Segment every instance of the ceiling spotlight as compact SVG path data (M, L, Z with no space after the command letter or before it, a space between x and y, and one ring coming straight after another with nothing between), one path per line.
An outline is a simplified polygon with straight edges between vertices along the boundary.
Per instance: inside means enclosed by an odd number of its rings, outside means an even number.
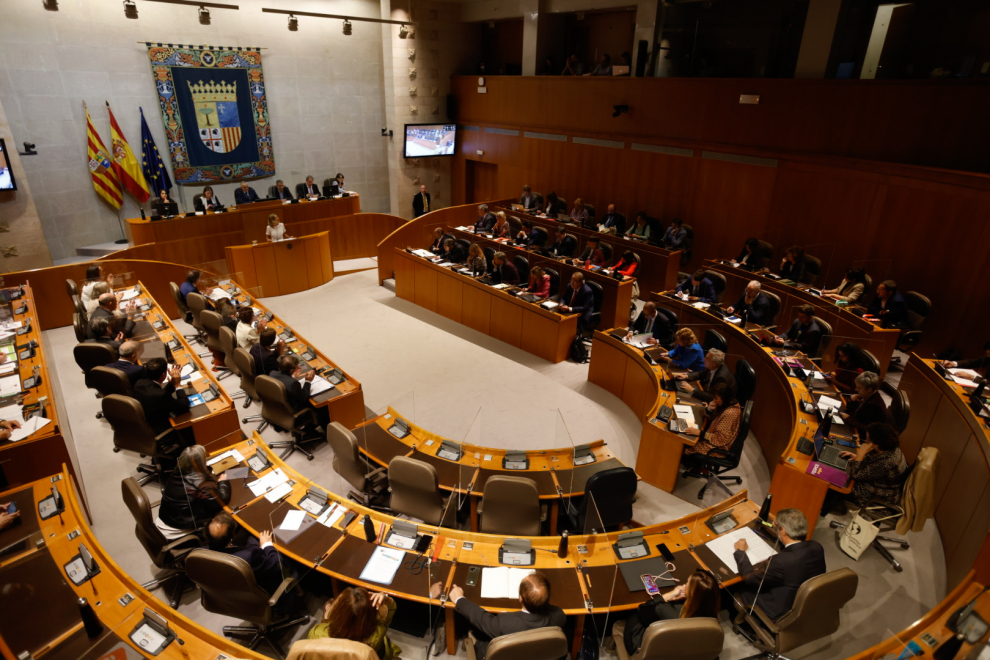
M629 109L628 105L613 105L613 112L612 117L616 118L624 113L628 113Z
M343 25L343 35L352 35L352 25L350 21L345 19Z
M199 23L202 25L211 25L211 20L210 13L209 9L203 6L199 6Z
M138 19L138 12L136 4L133 0L123 0L123 4L125 13L125 17L129 19Z
M43 0L43 6L45 10L52 11L58 11L58 4L57 0Z
M289 31L294 31L292 32L298 31L298 20L295 16L290 14L288 20L288 27Z

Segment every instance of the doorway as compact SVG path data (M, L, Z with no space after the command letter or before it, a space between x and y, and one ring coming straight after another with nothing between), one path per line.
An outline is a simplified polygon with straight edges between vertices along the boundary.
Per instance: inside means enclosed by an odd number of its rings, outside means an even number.
M479 203L491 201L496 199L498 187L498 166L494 164L471 160L467 160L465 171L465 203Z

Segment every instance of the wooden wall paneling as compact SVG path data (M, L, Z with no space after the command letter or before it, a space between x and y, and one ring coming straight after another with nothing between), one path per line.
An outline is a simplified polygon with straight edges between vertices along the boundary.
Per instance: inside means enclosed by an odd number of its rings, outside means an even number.
M505 299L498 295L493 295L491 305L490 336L518 348L521 347L522 337L522 321L523 311L521 307L513 302Z
M990 482L986 458L980 444L983 439L971 434L965 443L959 461L951 475L951 479L939 504L935 511L935 516L942 542L943 551L946 558L947 571L965 574L971 565L973 557L968 557L964 566L955 564L955 556L956 550L965 533ZM979 531L981 535L988 530L985 524ZM951 588L955 583L950 581L947 585ZM981 512L981 518L986 516Z
M305 248L305 265L307 270L308 288L314 288L321 285L326 281L323 278L323 267L321 249L321 244L326 244L329 252L329 243L327 234L325 233L297 242L296 249Z
M621 399L625 380L625 372L630 367L631 359L622 351L597 338L593 346L593 351L598 351L597 355L601 358L604 353L604 359L597 359L590 362L589 368L588 381L598 386L617 397Z
M321 282L327 282L333 279L335 275L333 264L333 257L330 240L321 240L318 242L319 252L319 261L321 265L322 274L322 278Z
M632 362L627 359L627 366L625 370L622 392L622 401L641 419L645 419L646 414L650 411L657 397L656 389L650 385L655 383L655 377L647 373L644 369L646 365L641 361Z
M438 299L437 312L442 315L458 323L462 323L462 299L464 284L456 277L452 274L441 273L438 275L437 288L437 295Z
M416 298L415 294L416 288L415 282L417 270L415 262L412 257L401 254L395 256L395 284L396 296L404 300L411 302L415 302Z
M941 454L941 466L935 488L935 501L940 506L953 475L957 469L964 448L973 435L965 419L961 417L951 400L947 397L942 397L939 403L924 442L924 446L934 446Z
M255 297L265 297L283 295L279 284L280 278L277 270L280 260L276 255L275 250L256 250L254 255L258 284L262 292L255 294Z
M429 265L420 262L416 262L415 291L415 303L433 312L437 312L437 304L438 288L437 283L438 275L437 271Z
M908 361L898 385L898 389L904 391L908 397L911 409L909 420L904 432L900 434L900 447L910 465L914 462L928 434L940 402L944 397L939 386L930 380L916 365L916 357L912 354L912 359ZM945 469L945 457L943 456L943 469Z
M259 286L254 257L254 250L252 246L229 246L225 248L225 260L228 271L244 288L253 288Z
M979 555L982 546L987 537L987 531L990 527L990 485L984 489L982 496L976 503L973 515L969 522L965 525L958 543L951 556L946 553L947 575L947 584L951 586L962 580Z
M486 335L490 333L491 313L491 303L492 297L490 293L482 289L482 285L477 286L465 284L462 291L462 323L471 328Z

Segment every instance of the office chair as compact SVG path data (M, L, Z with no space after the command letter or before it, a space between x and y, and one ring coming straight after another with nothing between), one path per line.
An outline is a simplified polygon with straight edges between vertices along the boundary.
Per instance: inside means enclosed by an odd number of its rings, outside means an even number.
M612 246L604 242L600 242L599 247L601 250L605 259L606 265L609 266L613 265L613 254L614 254Z
M77 284L74 280L66 278L66 291L70 299L74 296L79 295Z
M454 241L454 245L459 248L465 259L467 257L470 245L469 241L465 239L457 239Z
M723 353L727 351L727 342L724 336L719 332L713 329L707 329L702 347L705 354L712 349L716 349L722 351Z
M89 322L89 315L79 295L73 295L71 298L75 311L80 314L87 323Z
M693 226L686 224L682 224L682 228L686 229L686 237L682 245L682 256L680 262L680 266L685 266L693 255L693 243L694 237Z
M268 443L270 448L287 448L279 457L283 460L295 451L303 453L309 460L313 460L313 454L303 447L302 443L321 440L320 436L305 438L305 430L308 425L316 426L316 417L314 411L306 406L296 412L289 402L286 389L282 382L269 376L260 375L255 378L255 389L262 404L262 418L271 424L277 430L283 429L291 434L292 440Z
M488 272L492 271L492 265L495 252L496 252L494 248L488 247L487 246L482 248L485 258Z
M860 367L867 371L877 374L879 374L880 369L879 360L871 352L866 349L860 349L859 355L860 357Z
M111 394L115 394L128 397L132 396L129 379L123 371L115 368L103 366L95 366L85 376L85 383L88 388L97 390L99 397L103 398ZM95 414L97 419L104 418L101 410Z
M74 359L84 374L88 374L93 368L115 362L118 358L117 352L112 348L105 344L91 343L80 343L74 347L73 351Z
M79 343L85 342L88 338L86 327L82 315L75 311L73 313L73 327L76 338Z
M606 531L615 531L633 519L632 505L635 500L637 481L635 470L628 467L618 467L598 472L589 478L585 487L585 494L577 508L572 503L568 503L567 519L570 530L576 533L584 533L589 507L593 511L597 511L597 518L592 521L597 527L598 518Z
M820 259L812 255L804 254L804 272L800 279L800 282L812 286L815 284L821 272L822 264Z
M280 600L283 607L287 606L286 594L296 589L296 579L292 577L285 578L271 596L258 585L250 565L244 560L236 556L204 549L196 549L189 553L185 561L187 576L201 589L201 604L207 611L248 621L252 626L223 626L224 636L248 636L245 646L252 650L263 640L270 646L279 660L285 660L285 653L276 643L274 638L284 630L308 622L310 616L293 617L279 612Z
M295 187L296 199L304 199L306 196L306 186L305 181L301 183L297 183Z
M261 400L255 388L256 370L256 364L253 358L247 350L242 348L235 348L233 352L235 364L237 365L240 376L240 386L245 395L245 401L242 408L247 408L255 400ZM259 414L242 420L245 423L252 421L262 420L262 424L256 429L260 432L268 425Z
M487 660L517 660L522 657L528 660L557 660L568 656L568 645L566 635L559 627L544 627L500 636L489 642L485 656ZM477 660L476 638L473 630L468 633L466 648L468 660Z
M545 228L541 227L534 227L534 229L539 235L543 240L536 239L540 247L546 247L549 242L549 234Z
M736 469L740 462L745 442L749 432L753 405L751 399L743 406L737 436L727 450L714 448L702 458L702 464L709 472L713 476L723 482L732 482L740 486L743 480L738 476L719 476L726 472ZM709 483L707 480L698 493L698 499L703 499ZM704 474L694 473L687 473L683 475L704 478Z
M736 364L734 376L736 381L736 398L740 405L744 406L749 402L755 391L756 383L756 373L752 366L744 359L739 359Z
M527 258L520 255L515 255L513 258L513 264L517 269L520 279L521 284L527 283L529 279L529 261Z
M706 270L704 273L705 277L711 281L714 289L716 302L721 302L726 286L726 282L725 277L721 274L711 270Z
M667 308L657 307L658 314L664 314L671 329L671 342L672 342L674 333L678 330L679 320L678 315L674 311ZM667 345L669 345L669 341Z
M223 352L223 347L220 337L220 329L224 327L222 318L217 312L207 309L203 309L199 314L199 320L206 334L206 347L212 351ZM218 365L216 359L214 359L214 371L219 373L216 380L222 380L227 377L232 373L227 367Z
M774 250L773 245L766 241L758 240L760 253L764 258L768 264L772 263L773 255Z
M404 456L397 456L390 461L388 468L389 490L391 494L389 508L394 512L422 520L427 524L445 527L453 527L456 522L456 509L451 502L445 500L438 484L438 475L436 469L428 463Z
M241 373L235 359L236 337L233 331L225 325L221 325L218 331L221 348L224 354L224 365L228 372L226 375L232 374L240 378ZM243 397L247 397L247 394L243 389L230 395L230 399L237 399Z
M763 289L762 292L767 298L769 305L769 321L766 327L767 330L771 330L776 327L777 318L781 308L781 300L777 294Z
M757 638L751 643L765 653L745 659L752 660L762 657L777 660L784 657L783 653L816 640L828 637L838 629L840 621L839 613L842 607L855 596L858 585L858 576L850 568L843 568L809 579L798 590L791 610L776 622L769 619L757 604L751 614L746 610L742 610L735 619L736 626L744 620L755 630Z
M570 249L561 251L560 256L568 257L569 258L574 257L574 254L577 249L578 245L578 240L576 236L567 232L564 237L570 239L569 245L571 246Z
M626 621L620 620L615 623L612 630L616 653L619 660L717 660L724 644L724 634L717 619L704 617L656 621L646 629L639 649L631 657L626 650L624 639Z
M335 472L355 489L348 492L349 498L367 507L371 506L372 502L381 498L387 487L386 467L371 469L366 461L361 457L357 437L339 422L331 422L327 428L327 441L334 453L332 465Z
M482 515L480 522L480 533L513 536L537 536L541 534L542 509L536 482L523 476L491 476L485 483L482 500L478 507L478 513Z
M592 204L585 202L584 205L585 209L588 213L589 217L589 221L593 224L591 225L594 226L594 221L597 216L596 209Z
M191 323L191 312L187 304L183 299L179 286L174 282L170 282L169 286L171 294L176 304L180 314L184 320ZM183 337L191 342L200 340L200 335L198 334L186 335L184 333Z
M197 332L195 340L205 345L207 344L206 333L200 318L202 312L208 310L207 300L203 295L196 292L191 292L186 297L188 308L190 312L191 318L190 322ZM198 355L202 357L209 355L209 351Z
M136 469L143 475L136 481L140 486L152 479L157 479L163 486L166 479L166 472L160 464L160 457L173 455L184 443L177 430L171 428L157 435L147 422L144 411L139 402L132 397L112 394L103 398L102 407L104 416L114 430L113 441L115 454L122 450L132 451L151 458L151 464L139 464Z
M522 229L521 221L517 217L513 215L507 215L507 221L510 227L511 236L514 241L515 238Z
M578 334L584 339L588 339L593 336L594 330L601 324L601 311L604 295L601 285L595 281L586 279L585 282L591 289L593 294L593 312L589 320L583 329L579 328Z
M319 638L315 639L300 639L293 643L289 650L287 660L378 660L377 653L366 644L345 639L329 638Z
M909 396L906 390L897 389L892 392L888 392L891 398L891 404L887 407L886 412L887 422L900 434L904 432L909 422L911 409ZM885 380L883 385L887 384Z
M560 277L558 272L556 269L548 268L544 268L544 272L550 277L550 287L549 291L551 300L555 301L559 301L560 293Z
M908 291L903 295L908 308L908 322L909 328L900 334L896 343L897 350L907 353L920 343L923 337L922 328L927 318L931 313L932 304L929 298L915 291ZM898 356L894 356L891 361L894 364L900 364L902 359Z
M821 330L821 338L816 355L821 356L826 354L826 351L832 340L834 334L832 325L820 317L815 316L813 319L819 326Z
M135 535L148 554L154 566L164 572L154 579L141 585L144 589L154 590L171 581L172 587L168 594L168 601L171 608L176 609L186 587L191 585L185 574L183 562L187 554L203 542L196 533L187 534L170 542L155 525L152 509L161 503L151 504L146 494L134 478L129 477L122 480L121 485L123 499L135 522Z

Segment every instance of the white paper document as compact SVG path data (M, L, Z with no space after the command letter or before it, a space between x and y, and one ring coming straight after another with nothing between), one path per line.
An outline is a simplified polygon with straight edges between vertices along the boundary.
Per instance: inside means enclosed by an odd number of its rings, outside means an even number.
M24 421L20 429L12 429L9 440L13 442L25 439L33 433L51 423L50 419L39 417L33 417L28 420Z
M255 496L259 496L272 489L282 484L287 483L288 477L282 471L280 467L275 469L255 481L248 483L247 485Z
M956 368L946 369L954 382L963 386L964 387L975 388L978 384L969 378L957 375L960 372L970 375L975 374L972 370Z
M8 361L0 365L0 375L12 373L17 369L18 365L17 361Z
M274 503L291 492L291 487L287 482L280 485L267 492L265 497L269 502Z
M308 514L302 510L292 510L287 512L279 528L280 529L286 531L294 531L298 530Z
M314 376L314 377L311 383L310 392L310 397L315 396L333 388L334 386L326 379L320 376ZM305 386L305 378L297 379L301 386Z
M233 449L220 454L206 461L208 466L212 465L221 461L228 457L234 457L239 463L244 461L244 458L237 449Z
M652 338L652 333L641 333L633 336L629 342L632 345L639 348L648 348L651 346L647 341Z
M422 249L417 249L412 252L415 256L426 258L433 258L435 255L428 250Z
M128 301L140 295L140 287L135 286L128 289L124 290L120 301Z
M684 404L674 404L674 410L677 418L685 420L690 428L697 428L696 419L692 407Z
M729 568L738 570L734 555L734 544L740 539L745 539L748 545L746 554L752 564L755 565L776 554L775 550L760 537L749 527L740 527L706 543L707 547Z
M818 406L820 410L825 411L831 409L836 411L840 410L842 403L841 401L827 396L821 396L818 402Z
M0 397L11 396L17 394L21 391L21 382L19 376L15 375L10 377L0 378Z
M404 551L390 548L380 545L374 552L358 578L362 580L387 585L391 583L405 555Z
M321 515L317 518L317 522L331 528L335 525L337 521L345 515L347 509L335 503L330 507Z
M22 422L22 406L17 404L13 405L10 405L0 408L0 420L8 421L11 420Z
M209 299L216 301L226 298L228 299L232 298L231 294L225 290L218 287L215 287L208 296Z
M508 567L486 567L482 569L481 586L481 598L519 598L519 584L526 577L535 571L531 569Z

